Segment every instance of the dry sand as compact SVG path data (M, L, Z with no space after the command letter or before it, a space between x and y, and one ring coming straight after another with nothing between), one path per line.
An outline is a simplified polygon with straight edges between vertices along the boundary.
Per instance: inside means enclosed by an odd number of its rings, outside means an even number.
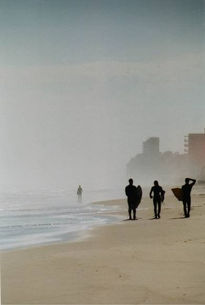
M15 251L2 252L1 259L2 304L146 304L205 304L205 195L197 194L192 197L193 207L191 213L191 218L187 219L182 218L182 207L172 195L168 196L162 210L162 218L158 220L152 220L153 213L151 201L147 198L143 200L141 206L148 209L138 212L138 221L121 221L115 225L109 225L93 230L91 237L82 241L33 248ZM122 214L127 218L127 206L124 200L106 202L105 204L118 204L122 206Z

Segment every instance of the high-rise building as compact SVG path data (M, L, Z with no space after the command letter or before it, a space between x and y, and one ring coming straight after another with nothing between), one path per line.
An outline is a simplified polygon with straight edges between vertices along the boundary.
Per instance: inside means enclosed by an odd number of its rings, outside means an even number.
M159 137L152 137L147 140L143 142L143 154L147 156L154 156L159 155L160 151L159 153Z
M188 135L186 143L186 150L188 154L190 162L194 165L200 168L204 167L205 165L205 133L200 133L202 134L196 133L192 133Z
M184 154L174 153L170 151L160 152L160 146L159 148L160 141L159 137L152 137L143 142L143 153L138 154L129 161L127 165L127 176L133 178L141 183L145 185L150 185L155 180L160 180L161 183L173 185L179 183L183 181L184 177L188 177L193 175L193 171L189 169L189 164L188 155Z

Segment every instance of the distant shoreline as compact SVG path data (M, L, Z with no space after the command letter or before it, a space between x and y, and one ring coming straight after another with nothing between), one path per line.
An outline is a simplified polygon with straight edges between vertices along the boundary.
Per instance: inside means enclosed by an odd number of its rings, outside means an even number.
M120 198L118 199L106 200L102 200L91 202L90 204L95 206L99 205L100 206L118 207L115 211L115 209L103 212L102 215L109 216L111 219L113 216L113 220L109 222L101 224L96 224L89 228L84 231L78 231L69 233L69 237L67 232L61 234L61 240L42 241L42 243L36 243L32 244L13 247L11 248L1 249L0 252L9 252L13 251L24 250L32 248L37 248L47 246L53 246L66 243L73 243L86 240L92 236L97 228L103 227L109 225L121 223L123 215L127 216L127 198ZM137 214L141 212L144 209L148 209L152 210L152 201L147 195L150 188L146 187L142 201L137 210ZM166 186L165 204L162 204L162 210L166 205L166 197L171 197L175 205L170 205L169 208L175 208L181 206L181 214L182 212L182 203L178 201L173 195L171 191L172 186ZM204 190L201 185L194 187L192 198L196 196L205 197L205 193L202 193Z

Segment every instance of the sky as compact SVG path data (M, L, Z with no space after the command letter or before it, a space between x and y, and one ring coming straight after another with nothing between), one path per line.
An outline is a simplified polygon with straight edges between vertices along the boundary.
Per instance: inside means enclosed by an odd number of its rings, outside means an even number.
M79 183L89 189L111 187L125 183L126 163L134 156L142 151L142 142L152 136L160 136L160 151L183 152L184 136L190 133L204 132L205 124L204 48L205 2L201 0L43 0L0 0L0 138L1 142L0 157L0 190L15 190L76 188Z

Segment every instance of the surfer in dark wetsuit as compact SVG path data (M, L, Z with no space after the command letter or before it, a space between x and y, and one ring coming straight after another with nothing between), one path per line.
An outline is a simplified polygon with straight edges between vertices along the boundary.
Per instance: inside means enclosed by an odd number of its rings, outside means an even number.
M77 190L78 201L81 202L82 200L82 194L83 190L80 184Z
M161 202L163 202L164 198L165 191L163 190L161 186L159 186L158 181L155 180L154 182L154 186L151 188L150 192L150 196L151 200L153 197L154 212L156 220L158 218L160 218L161 206ZM154 196L152 194L153 192Z
M136 220L136 210L138 203L138 192L137 187L133 185L133 179L130 178L129 180L129 184L130 185L126 186L125 191L126 197L127 195L128 207L129 219L132 220L131 214L133 210L133 220Z
M192 188L196 182L196 180L195 179L187 178L185 179L185 183L182 187L183 197L184 215L186 219L187 218L190 217L191 201L191 192ZM192 181L192 183L188 183L191 181Z

